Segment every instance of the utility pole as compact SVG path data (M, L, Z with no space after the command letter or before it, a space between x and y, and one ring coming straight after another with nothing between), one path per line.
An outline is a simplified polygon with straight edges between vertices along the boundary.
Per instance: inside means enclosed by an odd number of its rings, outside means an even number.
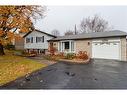
M77 33L77 28L75 23L75 36Z

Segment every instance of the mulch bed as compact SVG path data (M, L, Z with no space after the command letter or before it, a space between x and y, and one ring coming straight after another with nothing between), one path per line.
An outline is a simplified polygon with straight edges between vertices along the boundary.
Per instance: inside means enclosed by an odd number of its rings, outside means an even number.
M59 61L70 62L68 63L75 64L89 64L90 60L90 58L86 60L73 59L72 60L66 59L59 59Z

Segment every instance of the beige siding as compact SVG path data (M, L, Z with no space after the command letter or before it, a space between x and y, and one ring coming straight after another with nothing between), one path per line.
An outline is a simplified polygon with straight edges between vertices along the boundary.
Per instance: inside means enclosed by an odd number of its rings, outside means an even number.
M92 56L92 40L77 40L73 41L75 42L75 53L78 53L80 51L87 51L88 54L91 58ZM127 52L126 48L127 50L126 43L126 39L127 38L124 37L120 38L121 44L121 60L123 61L127 61ZM58 48L58 44L59 40L58 42L53 42L54 44L53 43L54 47L56 47L57 50ZM109 39L115 39L113 38L106 38ZM94 40L96 40L95 38ZM98 38L97 40L99 40ZM100 40L101 40L101 39L100 38Z
M24 39L23 38L17 39L19 38L15 39L15 49L18 50L23 50L24 48Z
M126 45L126 38L124 37L122 38L121 39L121 60L126 61L127 60L127 56Z
M56 54L59 53L58 50L58 42L53 42L53 47L57 48L56 49Z
M58 42L53 42L53 47L55 47L58 51Z
M77 54L79 51L87 51L87 53L91 58L92 52L92 47L91 40L76 40L75 43L75 50Z

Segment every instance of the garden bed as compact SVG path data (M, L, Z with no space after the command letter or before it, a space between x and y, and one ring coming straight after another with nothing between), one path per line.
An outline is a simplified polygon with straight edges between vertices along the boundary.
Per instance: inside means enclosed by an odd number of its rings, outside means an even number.
M87 53L86 51L79 51L77 54L73 53L64 53L64 52L56 54L52 53L54 54L50 53L49 55L45 55L45 57L43 57L49 60L62 61L69 62L75 64L88 64L90 60L90 58Z
M89 64L90 60L90 58L86 60L74 59L71 60L67 59L59 59L59 61L70 62L68 63L77 64Z

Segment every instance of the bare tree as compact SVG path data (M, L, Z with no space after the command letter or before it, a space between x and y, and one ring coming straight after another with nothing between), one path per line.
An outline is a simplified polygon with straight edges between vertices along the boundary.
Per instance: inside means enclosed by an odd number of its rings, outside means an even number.
M60 32L56 29L55 29L51 31L51 34L55 36L60 36Z
M74 31L70 30L68 30L63 34L66 35L74 35Z
M108 30L109 28L108 22L106 21L102 18L97 15L96 15L92 18L88 17L88 18L83 19L80 24L80 28L81 32L87 32L85 33L92 32L103 32Z

